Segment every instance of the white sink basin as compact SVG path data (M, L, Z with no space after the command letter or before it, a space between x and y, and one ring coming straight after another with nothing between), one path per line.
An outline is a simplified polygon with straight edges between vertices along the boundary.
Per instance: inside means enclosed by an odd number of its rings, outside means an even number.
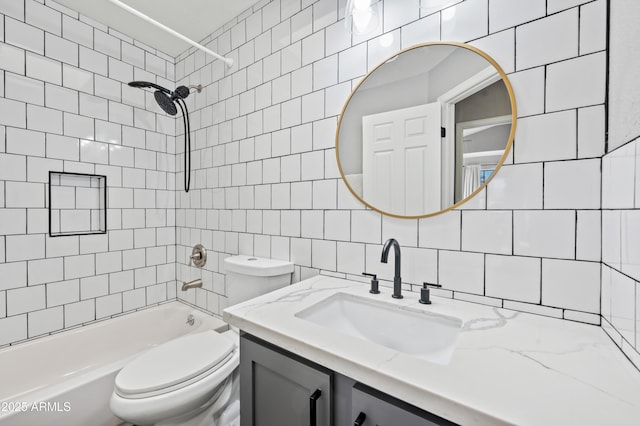
M454 349L458 333L463 323L457 318L434 314L407 307L372 300L343 293L337 293L295 314L295 316L341 333L365 340L442 365L448 364Z

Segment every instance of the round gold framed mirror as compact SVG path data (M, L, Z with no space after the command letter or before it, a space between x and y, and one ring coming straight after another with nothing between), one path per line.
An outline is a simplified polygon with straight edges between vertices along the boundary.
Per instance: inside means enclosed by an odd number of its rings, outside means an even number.
M405 218L422 218L432 216L458 207L483 190L505 161L512 146L516 125L516 107L514 93L506 74L490 56L475 47L455 42L429 42L410 47L389 58L371 70L357 85L347 100L340 115L336 135L336 156L342 178L353 195L370 208L386 215Z

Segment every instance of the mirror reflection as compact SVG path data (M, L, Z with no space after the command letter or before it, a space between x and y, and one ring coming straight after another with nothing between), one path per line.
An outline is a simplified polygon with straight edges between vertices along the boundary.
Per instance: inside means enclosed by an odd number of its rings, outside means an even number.
M504 73L490 57L476 48L457 43L427 43L403 50L371 71L354 90L346 103L339 121L337 135L337 159L342 176L353 194L370 207L387 215L403 217L424 217L442 212L461 204L480 191L504 162L510 148L515 130L515 103L511 87Z

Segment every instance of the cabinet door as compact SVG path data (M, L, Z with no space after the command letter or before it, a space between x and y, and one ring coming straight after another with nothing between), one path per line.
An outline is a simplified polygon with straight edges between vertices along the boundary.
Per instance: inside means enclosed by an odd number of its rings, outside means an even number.
M432 414L419 409L402 401L396 399L359 383L352 388L352 424L362 426L454 426L455 424Z
M240 354L240 364L241 426L327 426L331 424L331 388L332 376L330 371L313 367L291 354L286 354L252 336L244 335L241 337Z

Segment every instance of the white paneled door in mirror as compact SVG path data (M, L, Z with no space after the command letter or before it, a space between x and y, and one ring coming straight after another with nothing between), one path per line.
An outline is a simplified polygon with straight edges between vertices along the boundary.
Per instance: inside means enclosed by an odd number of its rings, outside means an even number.
M368 207L389 216L415 218L431 216L461 205L481 191L506 159L515 133L515 100L511 86L504 72L493 59L475 47L453 42L422 43L405 49L378 65L358 84L345 103L338 125L336 147L339 170L349 190Z

